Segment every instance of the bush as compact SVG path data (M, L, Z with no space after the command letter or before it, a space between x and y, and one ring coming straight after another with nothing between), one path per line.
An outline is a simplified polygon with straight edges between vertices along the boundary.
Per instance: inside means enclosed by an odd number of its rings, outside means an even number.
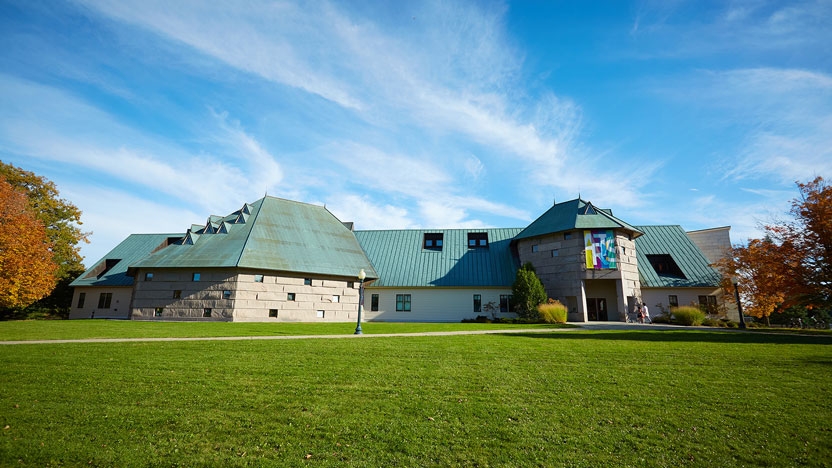
M689 326L698 326L702 324L706 316L701 310L695 307L684 306L676 308L673 312L674 322L679 324Z
M668 315L664 314L660 314L655 317L651 318L651 322L654 324L667 324L671 323L670 317Z
M538 305L537 310L541 320L547 323L566 323L567 319L567 307L558 301L549 299L549 303Z
M706 317L702 323L702 325L712 327L718 327L720 323L720 321L716 319L710 317Z
M515 280L512 286L512 292L515 310L520 318L529 319L534 321L540 319L537 315L537 306L547 300L547 295L545 290L531 263L525 263L517 272Z

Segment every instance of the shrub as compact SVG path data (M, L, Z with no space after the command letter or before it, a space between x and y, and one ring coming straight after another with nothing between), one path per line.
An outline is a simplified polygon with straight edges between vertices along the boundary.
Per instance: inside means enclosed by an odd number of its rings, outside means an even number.
M720 323L720 321L716 319L710 317L706 317L702 323L702 325L712 327L718 327Z
M673 312L675 322L687 326L698 326L702 324L706 317L704 312L695 307L684 306L676 308Z
M548 303L538 305L537 310L541 320L547 323L566 323L567 319L567 307L558 301L550 299Z
M651 318L651 322L655 324L667 324L671 323L670 317L668 315L664 314L660 314L655 317Z
M515 280L512 286L512 293L517 314L521 318L533 320L537 320L537 306L547 300L547 296L544 288L531 263L526 262L517 272Z

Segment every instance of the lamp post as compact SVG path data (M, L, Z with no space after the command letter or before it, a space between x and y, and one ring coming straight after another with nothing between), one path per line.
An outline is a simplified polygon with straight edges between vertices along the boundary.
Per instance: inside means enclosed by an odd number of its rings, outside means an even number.
M361 320L363 308L364 296L364 290L363 283L366 276L365 270L361 269L358 276L360 282L359 291L359 298L358 311L357 326L354 334L358 335L363 333L361 326Z
M732 276L731 281L734 287L735 297L738 309L739 317L739 327L745 330L746 326L744 319L741 303L738 289L739 279L737 276Z

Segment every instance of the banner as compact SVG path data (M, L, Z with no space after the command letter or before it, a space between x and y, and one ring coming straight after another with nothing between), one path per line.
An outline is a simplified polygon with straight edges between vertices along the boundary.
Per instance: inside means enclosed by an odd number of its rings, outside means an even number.
M615 235L613 230L584 230L585 239L586 269L617 269L616 260Z

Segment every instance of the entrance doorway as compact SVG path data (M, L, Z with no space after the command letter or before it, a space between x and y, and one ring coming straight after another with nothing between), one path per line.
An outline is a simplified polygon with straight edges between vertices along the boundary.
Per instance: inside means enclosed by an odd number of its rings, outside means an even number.
M587 298L587 305L588 319L591 321L608 321L607 302L606 298Z

